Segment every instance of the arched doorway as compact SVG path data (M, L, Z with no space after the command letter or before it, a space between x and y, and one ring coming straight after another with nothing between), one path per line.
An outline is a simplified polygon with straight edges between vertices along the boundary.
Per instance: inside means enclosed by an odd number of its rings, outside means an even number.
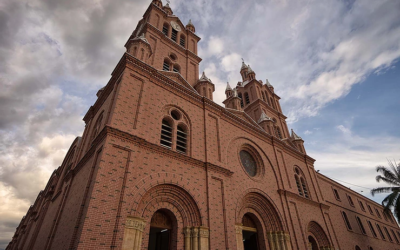
M245 214L242 220L243 228L242 226L243 242L244 250L259 250L259 238L258 233L260 233L261 229L257 230L257 226L251 215L252 214L246 213L248 214Z
M171 244L173 235L175 234L174 230L176 230L176 220L172 213L166 210L160 209L162 210L157 210L154 214L151 219L150 226L149 239L148 250L168 250L172 249Z
M309 244L309 248L307 249L312 250L319 250L319 247L317 241L313 238L315 237L309 236L308 239Z

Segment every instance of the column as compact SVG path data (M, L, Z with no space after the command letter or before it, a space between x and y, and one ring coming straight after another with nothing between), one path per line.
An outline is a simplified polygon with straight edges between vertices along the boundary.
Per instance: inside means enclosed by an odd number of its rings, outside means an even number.
M207 227L199 227L199 250L209 250L209 228Z
M287 233L282 231L279 231L275 232L268 232L267 235L268 240L270 245L270 249L273 250L292 250L290 240L290 235Z
M193 227L192 230L192 249L190 250L199 250L198 245L199 247L199 228L197 227Z
M244 250L243 239L242 224L236 224L235 226L236 238L237 250Z
M184 238L185 236L184 249L187 250L191 250L191 232L192 228L190 227L185 227L184 230Z
M142 241L143 233L146 224L144 219L143 218L135 217L128 216L126 221L125 224L124 234L122 246L122 250L140 250Z

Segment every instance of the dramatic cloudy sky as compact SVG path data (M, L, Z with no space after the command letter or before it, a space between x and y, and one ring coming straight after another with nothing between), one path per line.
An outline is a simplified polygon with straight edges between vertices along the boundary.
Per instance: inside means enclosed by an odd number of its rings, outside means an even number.
M308 154L317 160L315 167L327 176L350 183L345 185L370 197L369 190L354 185L370 188L378 186L374 179L376 165L400 159L400 97L400 2L396 0L250 0L204 0L200 1L172 0L171 5L184 24L191 18L200 37L199 54L203 59L201 67L216 85L215 101L222 104L226 80L235 86L240 76L238 72L243 58L255 70L258 79L269 79L282 99L282 105L290 126L304 138ZM124 52L124 44L149 4L150 0L1 0L0 5L0 216L0 249L5 248L20 220L45 184L51 173L60 163L74 138L82 133L84 126L82 117L96 98L95 92L107 82L114 67ZM373 197L379 203L383 196Z

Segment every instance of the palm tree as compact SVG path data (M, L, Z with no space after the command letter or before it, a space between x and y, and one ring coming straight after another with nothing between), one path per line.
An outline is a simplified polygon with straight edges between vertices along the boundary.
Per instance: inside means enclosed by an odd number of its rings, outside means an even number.
M400 219L400 196L399 198L400 192L400 163L396 165L396 162L389 161L389 168L384 166L377 166L376 171L382 174L375 177L377 182L383 181L391 186L387 187L379 187L371 190L372 197L377 193L389 193L382 202L382 204L384 207L384 213L390 216L390 211L393 210L395 216L398 222Z

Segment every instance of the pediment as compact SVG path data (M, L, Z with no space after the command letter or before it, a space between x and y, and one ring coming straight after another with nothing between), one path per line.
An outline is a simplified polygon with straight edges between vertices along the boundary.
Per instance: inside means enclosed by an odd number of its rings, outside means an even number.
M243 111L236 110L234 109L226 108L226 110L232 113L236 116L242 119L255 126L260 127L258 123L255 121L248 115Z
M179 73L171 71L161 71L163 70L159 71L158 72L174 81L197 93L197 91L182 77Z

